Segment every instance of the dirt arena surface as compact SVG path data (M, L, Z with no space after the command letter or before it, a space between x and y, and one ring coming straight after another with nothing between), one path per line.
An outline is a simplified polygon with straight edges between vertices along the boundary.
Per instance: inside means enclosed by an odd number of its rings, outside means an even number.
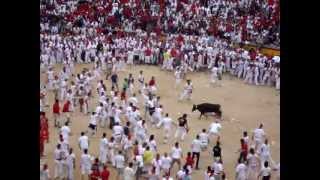
M132 73L136 81L140 70L144 71L145 80L149 81L151 76L155 76L158 89L158 95L162 97L160 101L163 106L164 113L168 112L175 122L182 113L187 113L190 130L183 142L180 142L184 155L184 160L188 151L191 151L191 143L197 133L200 133L203 128L208 128L213 120L213 117L198 119L200 112L191 113L192 105L205 102L221 104L223 116L221 135L221 143L224 169L229 180L235 179L235 170L237 159L240 154L235 152L240 148L240 139L244 130L248 131L251 138L252 132L260 123L264 123L264 129L271 145L271 155L273 160L278 163L280 159L280 94L272 87L247 85L242 81L236 78L232 78L228 75L224 75L222 81L222 87L212 87L208 85L209 77L209 72L204 72L187 74L187 78L192 80L194 88L191 101L178 102L177 100L185 83L184 80L176 90L174 88L175 79L172 72L162 71L159 67L151 66L136 66L131 69L119 73L119 84L121 88L124 76L127 77L129 73ZM69 139L70 146L73 148L76 156L76 161L75 180L81 179L80 166L80 159L81 153L78 146L78 140L81 131L86 131L88 125L89 117L79 113L79 106L77 106L72 116L72 121L71 126L72 135ZM58 129L54 128L52 111L53 97L53 93L49 91L48 100L50 107L45 109L49 121L50 143L45 145L45 157L41 160L41 164L45 162L48 163L51 177L53 177L54 169L54 163L53 156L55 147L58 140ZM210 153L213 145L211 141L209 151L202 152L199 164L200 170L193 170L192 175L192 179L199 180L204 179L204 172L208 165L212 165L213 159ZM148 122L148 127L149 133L155 134L159 151L162 156L164 152L170 152L172 146L175 141L173 137L175 129L172 131L172 135L169 143L163 145L163 129L152 128ZM103 132L107 132L108 140L112 131L108 128L103 129L99 128L96 137L90 138L89 153L97 158L99 151L99 142ZM76 73L80 72L84 67L91 69L92 65L76 65ZM116 171L109 166L111 174L109 179L115 179L116 175ZM109 94L111 86L111 81L104 80ZM96 108L96 95L95 95L91 108ZM46 74L41 74L41 83L45 82ZM171 172L175 175L178 169L176 164ZM58 65L55 68L55 72L60 72L62 66ZM142 107L142 98L139 96L140 107ZM135 84L135 91L137 91L137 84ZM141 115L145 111L140 109Z

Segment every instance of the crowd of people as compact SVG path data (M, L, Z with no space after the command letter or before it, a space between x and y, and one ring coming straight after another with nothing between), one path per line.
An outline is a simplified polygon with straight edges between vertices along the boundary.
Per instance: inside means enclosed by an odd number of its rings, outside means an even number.
M210 35L205 33L201 34L192 34L183 32L175 33L167 33L163 31L164 36L159 35L155 30L151 31L147 31L135 25L133 30L129 31L118 27L111 29L107 22L95 20L97 17L102 18L91 10L92 6L98 8L103 5L103 1L96 1L83 3L79 5L74 1L52 1L54 5L50 6L45 2L41 9L45 12L42 16L40 40L41 44L41 66L44 70L49 66L56 63L64 63L71 66L75 63L85 63L96 62L97 68L106 69L115 63L120 68L138 63L159 65L163 69L174 71L178 67L184 73L208 69L212 70L212 78L213 80L224 72L229 72L233 75L243 79L249 84L274 86L280 90L280 73L279 56L273 57L261 53L259 49L253 49L247 50L241 47L236 46L236 42L224 37L214 34ZM84 18L82 26L78 26L75 19L66 23L69 11L73 12L73 17ZM109 30L101 32L98 27L106 23ZM122 3L112 3L120 7L115 12L121 11ZM57 20L58 15L66 18ZM214 0L204 4L214 4ZM170 9L171 6L166 5L164 9ZM88 18L91 14L95 14L94 18ZM129 26L123 21L121 21L123 26ZM214 67L218 68L218 73L215 73ZM62 33L70 27L68 33ZM257 1L263 4L264 1ZM54 23L57 21L61 23Z
M84 31L88 31L106 34L115 29L119 29L130 32L138 29L142 29L149 32L154 32L159 35L164 34L172 34L205 35L212 35L240 43L248 42L263 45L273 44L279 47L280 41L280 12L278 0L153 0L149 1L141 0L90 0L86 1L66 0L42 0L40 8L41 12L41 30L44 32L57 32L65 34L73 34L80 31L84 28L89 27Z
M109 168L115 168L118 173L117 177L125 180L146 178L151 180L174 178L184 180L191 179L193 170L199 169L200 154L206 151L212 151L213 158L205 173L204 180L225 179L226 175L223 169L223 161L220 144L221 117L217 115L214 121L208 129L203 129L190 144L190 150L182 150L180 144L188 134L189 128L186 113L175 122L166 111L166 106L160 102L161 98L157 93L156 76L147 83L142 70L136 78L131 74L122 81L119 80L118 72L138 64L153 64L164 70L173 71L176 79L176 87L184 78L186 73L206 70L211 70L210 81L214 84L219 84L223 74L227 72L249 84L274 86L280 90L280 72L279 59L262 54L258 49L245 50L240 44L247 43L279 45L279 1L273 0L233 0L228 1L214 0L169 0L148 1L116 0L112 1L102 0L79 1L75 0L42 0L40 5L41 19L40 27L41 63L41 71L47 75L46 82L41 82L40 93L40 157L44 156L45 146L49 141L49 121L46 114L52 113L55 127L59 133L59 140L54 151L54 178L74 179L74 166L80 164L82 177L87 176L91 179L108 179L110 175ZM269 144L261 124L253 133L252 142L245 131L240 143L239 163L236 168L236 180L256 179L261 176L264 180L270 178L272 169L280 172L280 164L275 164L271 158ZM74 123L73 116L75 112L79 113L88 118L88 128L82 132L79 138L79 146L82 152L79 163L75 161L76 157L69 143L71 132L70 123ZM174 137L176 141L170 152L159 155L152 128L163 128L163 143L172 140L173 127L177 127ZM89 141L99 131L104 132L101 138L98 158L90 155ZM178 100L191 99L193 88L191 80L187 80ZM94 63L93 69L84 69L79 75L74 72L77 63ZM41 177L49 180L50 174L46 163L41 170ZM48 96L51 92L55 100L52 106L48 102ZM112 85L108 90L102 79L110 80ZM61 72L55 70L54 64L63 64ZM177 163L179 171L174 175L172 169ZM143 102L139 102L138 96L143 97ZM98 96L98 102L94 101L94 96Z
M96 71L95 67L88 69L84 68L80 74L72 76L74 70L65 65L59 73L52 68L47 71L47 83L42 84L40 103L40 156L43 157L45 150L45 145L49 140L49 131L46 113L53 113L53 122L59 133L59 137L54 154L55 161L54 178L63 178L74 179L75 155L72 148L69 144L69 137L72 131L69 124L74 122L73 113L79 113L88 118L88 129L82 131L79 138L79 147L83 153L80 158L80 163L82 177L87 176L92 179L102 178L107 180L110 173L108 166L117 170L117 177L123 179L137 179L142 178L151 179L169 179L173 177L183 180L192 178L192 171L199 169L200 154L206 151L210 151L210 147L216 142L212 150L213 158L213 164L209 165L204 178L209 180L216 179L225 179L226 175L223 169L223 163L220 144L221 117L218 113L208 129L204 128L190 144L190 150L182 150L179 143L183 141L188 134L189 129L188 122L188 115L184 114L175 121L170 117L161 101L161 97L156 95L158 86L153 76L148 83L144 77L143 71L140 72L136 82L132 74L124 78L121 85L118 78L118 70L112 71L109 79L112 85L108 93L107 87L101 78L108 75L107 71ZM270 178L271 170L270 165L274 166L274 170L279 171L279 166L274 163L271 157L268 141L262 124L253 132L252 141L248 138L248 133L244 131L244 135L241 139L241 149L239 153L239 163L236 168L236 179L256 179L261 175L266 179ZM161 156L158 151L156 138L152 132L154 128L163 128L163 144L174 139L176 142L172 149ZM90 156L89 142L92 137L96 137L98 131L103 132L100 143L98 157ZM187 80L179 99L182 100L191 98L193 87L191 80ZM48 93L52 93L55 99L51 112L47 99ZM42 170L42 177L49 177L48 167L46 163ZM174 175L172 170L177 163L179 171ZM93 96L97 97L97 102L93 102ZM176 126L176 132L172 138L173 130ZM139 102L138 96L142 97L143 101ZM106 132L110 133L108 139Z

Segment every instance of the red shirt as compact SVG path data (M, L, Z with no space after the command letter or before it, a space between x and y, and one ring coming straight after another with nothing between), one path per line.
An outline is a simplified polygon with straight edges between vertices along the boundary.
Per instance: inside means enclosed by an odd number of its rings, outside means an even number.
M155 85L155 81L154 80L150 80L149 82L149 86L154 86Z
M108 180L109 178L110 173L109 170L105 169L107 170L104 170L102 171L100 176L101 178L101 180Z
M125 100L126 98L126 94L127 93L123 92L121 94L121 100Z
M176 57L177 55L177 51L174 49L173 48L170 52L170 53L172 57Z
M191 156L188 156L186 159L186 165L191 165L189 166L193 167L194 161Z
M56 114L60 114L60 108L59 103L55 103L53 106L53 113Z
M64 104L63 109L62 113L63 112L69 112L69 110L70 102L68 101Z
M150 48L147 48L145 51L145 55L147 56L151 56L152 52L151 52Z
M248 145L244 143L244 144L241 145L241 150L246 158L247 155L248 153Z
M90 180L98 180L99 175L100 177L99 171L93 171L90 175Z

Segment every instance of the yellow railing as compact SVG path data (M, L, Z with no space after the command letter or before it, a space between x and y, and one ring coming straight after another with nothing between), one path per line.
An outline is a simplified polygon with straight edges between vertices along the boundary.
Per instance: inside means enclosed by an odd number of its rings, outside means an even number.
M263 47L261 49L261 53L266 55L275 56L280 56L280 50L271 48ZM255 49L259 48L257 46L253 45L244 45L243 48L247 50L251 49L251 48ZM235 46L238 47L238 45Z

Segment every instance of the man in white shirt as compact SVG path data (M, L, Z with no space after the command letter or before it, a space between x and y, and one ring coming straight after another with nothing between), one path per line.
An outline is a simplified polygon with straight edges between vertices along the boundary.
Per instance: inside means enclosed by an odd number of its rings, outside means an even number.
M128 100L128 102L133 104L133 106L137 107L139 102L137 98L135 93L133 93L133 94Z
M265 142L260 146L259 153L261 161L261 164L264 164L264 162L268 161L272 163L273 163L273 160L271 159L270 152L270 145L268 143L268 139L265 139Z
M272 169L276 172L276 176L277 180L280 180L280 162Z
M88 128L89 128L89 131L91 136L95 135L95 133L97 130L97 122L98 114L97 116L96 112L92 112L92 115L91 115Z
M183 179L186 175L185 169L180 169L177 173L176 178L177 176L177 180L183 180Z
M117 175L117 179L123 175L124 171L125 158L124 157L122 154L122 153L121 149L116 156L114 158L115 164L115 168L116 168L118 173Z
M179 100L181 101L182 100L186 98L189 100L191 99L192 92L193 90L193 86L191 80L187 80L187 82L185 86L184 87L183 92L182 92Z
M136 130L135 128L136 137L137 139L140 143L145 141L146 137L146 131L147 133L146 127L147 129L146 125L146 121L144 120L139 120L137 123Z
M218 179L223 179L221 178L223 173L223 168L222 161L220 158L218 161L213 163L214 174L214 178L220 180Z
M214 66L211 71L212 72L211 75L211 83L213 84L217 84L218 80L218 68L215 66Z
M209 136L217 136L217 140L219 140L220 136L220 131L222 127L220 123L216 120L216 121L211 124L209 128Z
M264 130L261 128L263 128L263 124L260 124L259 127L260 128L258 128L253 131L253 135L252 138L254 142L255 148L255 149L258 153L260 150L260 148L264 140L266 135L265 134Z
M125 168L124 171L124 178L122 179L127 180L134 180L135 176L135 173L132 167L133 167L133 163L131 162L127 165L129 166Z
M260 166L261 161L259 157L255 152L253 148L252 147L249 151L249 153L247 157L248 174L248 179L252 178L256 178L258 175L261 165Z
M61 148L61 146L62 145L58 144L54 152L55 164L54 174L54 178L62 178L63 174L63 163L65 156L64 152Z
M47 180L51 179L49 171L48 166L47 164L44 164L42 169L40 171L40 180Z
M173 168L174 163L178 163L179 169L181 169L181 159L183 155L182 153L182 149L179 147L179 143L177 142L176 142L174 147L172 147L171 153L172 161L172 165L171 165Z
M181 67L178 67L175 72L175 75L174 73L176 80L174 88L175 86L175 90L176 89L180 83L182 79L182 72L180 68Z
M88 153L88 149L84 149L83 154L81 156L80 164L81 170L81 174L82 178L81 178L82 180L84 175L85 175L89 176L91 173L92 160L93 158Z
M60 132L62 134L63 138L67 143L68 141L68 139L71 133L71 131L69 127L68 126L69 123L67 121L64 126L61 127Z
M122 107L118 107L120 108L116 108L115 111L114 117L115 121L116 122L120 124L121 122L120 116L122 112Z
M208 146L209 142L209 136L207 132L206 133L206 129L202 129L202 131L199 135L201 143L201 147L202 151L206 150Z
M79 146L82 151L89 148L89 142L88 138L83 131L82 133L81 131L81 136L78 141L79 142Z
M140 174L141 175L143 167L144 167L143 160L143 159L142 155L139 154L137 155L133 158L134 166L134 168L136 176L136 179L139 179Z
M173 122L171 118L169 117L168 113L166 113L164 118L162 118L162 119L157 125L158 129L161 125L163 125L164 131L164 141L165 145L167 143L171 133L171 130Z
M75 161L75 153L74 155L73 150L71 147L69 150L69 153L66 158L67 172L67 178L68 180L72 180L74 179L74 175Z
M116 142L120 142L124 131L123 127L121 125L120 126L118 122L116 122L113 128L113 137L114 137Z
M170 172L170 170L172 162L172 158L168 156L168 155L165 151L164 156L161 157L161 167L164 172L164 174L166 174Z
M270 180L271 178L271 172L272 170L269 166L269 164L267 160L265 163L264 161L264 166L260 171L258 178L261 177L262 177L262 180Z
M65 97L67 90L67 81L68 83L67 79L63 79L61 80L60 89L60 99L62 102L65 98Z
M194 139L191 145L192 151L192 156L193 160L196 155L197 158L196 165L196 169L199 169L199 161L200 157L201 145L200 136L198 135L197 134L196 139Z
M162 110L163 112L162 107L162 105L159 105L161 106L155 108L155 111L152 115L151 121L153 125L154 126L160 122L162 118Z
M100 146L99 159L102 164L105 165L107 161L108 141L106 137L106 133L103 133L102 139L100 141Z
M239 163L236 168L236 180L247 180L247 168L245 164L243 163L243 159L239 159Z

